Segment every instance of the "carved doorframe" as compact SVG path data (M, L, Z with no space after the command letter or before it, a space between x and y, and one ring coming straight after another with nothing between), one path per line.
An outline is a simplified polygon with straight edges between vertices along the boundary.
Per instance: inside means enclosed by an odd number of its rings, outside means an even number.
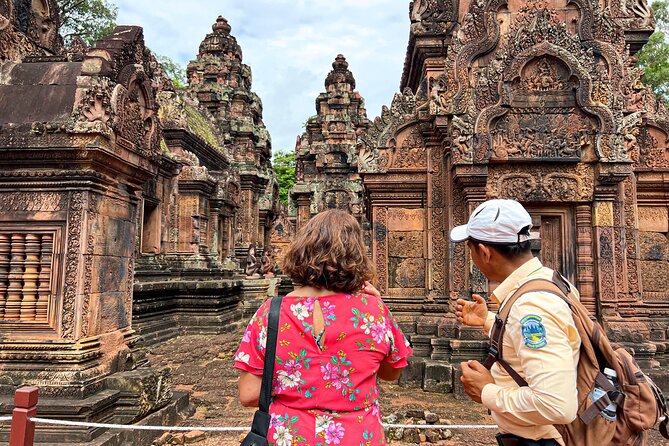
M533 225L532 232L541 234L540 240L533 240L532 252L546 253L539 257L544 265L557 270L573 283L577 283L578 277L576 237L577 229L573 206L569 205L545 206L527 205L526 207L532 218ZM556 241L556 236L562 239L561 246L551 247L551 242Z

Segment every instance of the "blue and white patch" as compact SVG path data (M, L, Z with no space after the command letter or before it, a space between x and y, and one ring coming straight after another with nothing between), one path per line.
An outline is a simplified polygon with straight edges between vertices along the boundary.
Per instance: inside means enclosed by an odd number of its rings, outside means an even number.
M540 316L531 314L524 317L520 320L522 331L522 335L526 346L530 348L537 349L541 348L547 345L546 330L542 323L542 319Z

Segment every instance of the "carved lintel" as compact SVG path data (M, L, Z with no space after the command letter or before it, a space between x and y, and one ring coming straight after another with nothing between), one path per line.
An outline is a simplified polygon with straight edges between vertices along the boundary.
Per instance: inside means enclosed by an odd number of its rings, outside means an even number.
M488 175L488 167L485 165L457 165L453 167L453 179L455 184L462 187L475 188L480 187L485 189Z
M615 163L598 163L596 170L596 177L599 184L608 185L618 184L632 174L632 162L617 162Z

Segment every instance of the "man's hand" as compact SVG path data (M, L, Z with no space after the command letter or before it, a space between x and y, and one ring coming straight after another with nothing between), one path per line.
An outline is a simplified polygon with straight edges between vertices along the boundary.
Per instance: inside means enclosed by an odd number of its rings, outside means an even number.
M481 403L481 394L484 388L487 384L494 383L494 379L488 370L478 361L473 360L471 361L461 363L461 369L462 373L461 380L463 384L465 393L475 402Z
M366 281L361 291L362 293L375 296L377 297L381 297L380 293L371 283Z
M474 301L467 301L463 299L458 299L455 308L455 313L458 321L463 323L468 326L483 327L485 323L488 314L487 305L484 298L480 295L474 294L473 297Z

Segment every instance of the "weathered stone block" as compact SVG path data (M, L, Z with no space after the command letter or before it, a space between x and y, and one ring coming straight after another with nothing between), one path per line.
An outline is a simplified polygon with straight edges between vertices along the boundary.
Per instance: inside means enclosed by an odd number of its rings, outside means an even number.
M468 400L469 396L465 393L463 385L461 380L462 374L461 369L459 365L454 366L453 373L453 394L456 400Z
M134 254L135 246L135 222L111 218L107 218L101 216L94 226L93 231L99 231L99 238L93 247L93 254L98 255L107 255L121 257L130 257Z
M404 368L398 381L401 386L412 388L422 388L424 371L424 360L420 358L410 357L408 360L408 366Z
M669 291L669 262L665 261L641 261L641 272L643 287L644 291L662 292Z
M109 292L101 295L96 296L99 303L100 321L100 326L97 332L107 332L126 327L130 324L126 316L125 301L126 293L113 292Z
M426 391L441 393L450 393L453 388L453 365L435 361L426 361L423 384L423 389Z
M410 335L410 341L411 345L414 351L413 355L417 357L430 357L432 351L431 340L431 336L423 335Z
M669 215L666 207L652 207L640 206L638 209L639 228L641 231L664 232L669 232Z
M438 321L430 320L418 320L416 324L416 333L422 335L437 335L437 325Z
M669 260L669 240L666 235L655 232L639 232L640 251L641 259L644 260Z
M407 288L423 288L425 285L425 260L421 258L402 259L396 258L391 258L389 268L390 283L395 285L390 287Z
M127 411L128 419L124 422L134 422L144 417L149 413L154 411L167 405L172 397L173 386L171 377L168 369L158 370L150 368L143 368L135 370L116 374L110 376L107 381L109 389L120 390L124 395L132 398L133 403L132 410Z
M452 351L451 348L450 339L441 337L437 337L431 339L432 350L431 359L436 360L448 361L450 359Z
M414 231L410 232L391 232L388 237L389 249L390 255L405 258L422 258L424 254L424 233L421 231Z
M388 211L388 222L387 226L390 231L420 231L424 230L424 217L425 211L422 209L408 209L390 208Z
M84 281L90 281L92 289L100 292L119 291L121 287L126 286L128 282L129 262L132 261L128 258L107 256L91 256L90 260L88 256L85 262L90 262L91 266L89 271L85 273L91 277L85 277Z

